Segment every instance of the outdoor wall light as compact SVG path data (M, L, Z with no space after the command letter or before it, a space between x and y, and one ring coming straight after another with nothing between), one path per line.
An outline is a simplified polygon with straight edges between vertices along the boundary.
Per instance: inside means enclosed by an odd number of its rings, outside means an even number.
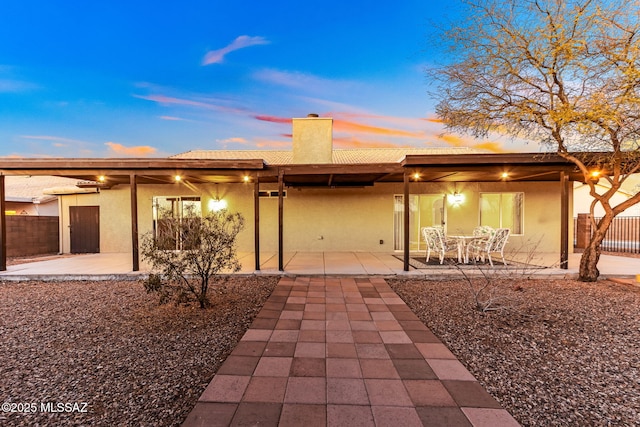
M244 175L243 178L243 182L248 183L250 180L250 176L248 175Z
M227 208L227 203L224 199L220 199L216 198L214 199L210 199L208 203L209 210L214 212L218 212L219 211Z
M459 204L463 203L465 198L463 194L461 193L456 192L451 196L451 200L453 204Z
M105 178L106 180L105 176L102 175L98 177L98 182L105 182Z
M503 179L505 179L509 177L509 173L507 172L502 172L501 177Z
M421 176L419 172L415 172L413 175L414 180L416 180L420 179Z
M216 189L215 193L216 193L214 198L210 199L208 203L208 207L210 211L217 212L219 211L227 208L227 203L225 199L220 198L219 191L219 184L215 182L215 189Z
M176 182L180 182L182 178L181 177L180 175L176 175L175 174L174 179Z

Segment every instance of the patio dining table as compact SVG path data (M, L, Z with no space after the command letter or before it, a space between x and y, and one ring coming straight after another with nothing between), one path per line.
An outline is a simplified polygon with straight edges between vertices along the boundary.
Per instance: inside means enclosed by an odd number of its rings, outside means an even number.
M461 251L463 259L464 265L469 263L468 253L466 252L466 248L469 242L473 240L482 238L482 236L472 235L448 235L447 237L458 241L459 250Z

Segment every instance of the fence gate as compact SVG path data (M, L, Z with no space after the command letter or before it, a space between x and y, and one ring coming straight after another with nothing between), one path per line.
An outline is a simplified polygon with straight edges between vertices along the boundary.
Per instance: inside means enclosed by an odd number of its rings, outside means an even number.
M100 253L100 233L99 210L99 206L69 206L70 235L70 249L71 253Z

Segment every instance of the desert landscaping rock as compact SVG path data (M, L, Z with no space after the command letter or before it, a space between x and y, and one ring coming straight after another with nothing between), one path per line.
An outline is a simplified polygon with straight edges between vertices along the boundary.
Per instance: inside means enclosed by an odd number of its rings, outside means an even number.
M468 285L462 281L389 280L390 285L427 326L441 339L479 381L523 426L640 426L640 288L606 282L588 283L566 280L537 280L511 279L497 283L496 292L504 298L505 309L484 314L474 309Z
M204 311L194 306L157 305L155 297L145 294L140 282L0 282L0 397L3 402L39 405L36 413L0 413L0 425L31 426L35 425L172 426L181 424L220 366L250 324L279 279L274 277L234 277L223 292L212 294L213 308ZM496 399L524 426L604 425L629 426L640 425L640 288L602 281L595 284L556 280L506 280L498 283L497 291L504 297L504 310L483 314L475 310L466 284L462 281L393 280L388 280L394 289ZM42 413L40 403L87 403L87 412Z
M236 277L224 289L224 293L210 292L213 308L204 311L193 306L158 305L154 297L146 294L140 282L50 282L0 283L0 403L37 404L35 413L0 412L0 425L25 426L48 425L159 426L179 425L186 417L220 365L241 337L277 283L274 277ZM86 403L86 412L42 412L40 403Z

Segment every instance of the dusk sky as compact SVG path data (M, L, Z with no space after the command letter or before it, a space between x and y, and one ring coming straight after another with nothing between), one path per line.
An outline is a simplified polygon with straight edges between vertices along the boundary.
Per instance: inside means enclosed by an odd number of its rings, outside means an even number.
M3 3L0 23L0 156L23 157L162 157L194 149L291 149L291 117L305 117L309 112L334 118L334 148L471 146L499 151L538 151L534 146L521 146L506 139L477 141L468 136L442 135L443 128L435 119L433 102L429 97L425 67L443 59L429 43L433 25L455 15L458 2L417 0L385 1L191 1L182 2L119 0L99 2L23 0Z

